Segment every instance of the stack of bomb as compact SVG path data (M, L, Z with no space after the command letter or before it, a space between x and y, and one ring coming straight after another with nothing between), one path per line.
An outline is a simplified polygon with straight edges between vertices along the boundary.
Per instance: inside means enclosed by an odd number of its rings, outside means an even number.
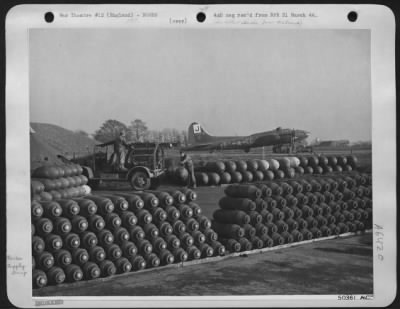
M372 179L370 175L357 173L348 173L328 176L309 176L294 180L249 184L241 184L229 185L225 190L225 195L219 202L220 209L216 210L213 215L212 227L218 233L220 242L224 245L229 252L245 251L278 245L351 232L361 231L371 228L372 220Z
M196 168L195 176L198 184L201 185L216 185L223 184L259 181L266 179L274 179L274 171L279 170L279 161L272 159L267 160L250 160L246 161L242 160L234 161L230 160L224 161L209 161Z
M224 161L220 160L216 161L203 162L196 168L195 175L198 185L208 185L213 186L222 184L237 183L244 183L264 181L269 181L289 178L289 179L301 176L304 174L325 174L335 172L348 172L354 170L357 165L357 158L354 156L322 156L296 157L282 157L278 159L256 160L255 159L246 161L242 160L234 161L230 160ZM175 171L175 177L183 182L187 179L188 173L184 168L180 168Z
M195 192L189 189L181 189L168 192L154 191L139 192L134 194L122 193L110 195L88 195L83 198L65 199L44 202L32 201L32 220L33 286L37 288L50 285L111 276L117 274L213 256L225 254L225 248L218 240L218 236L211 228L211 221L203 215L200 206L194 202L197 196Z
M326 174L334 172L340 173L341 172L350 172L356 169L358 164L358 160L356 156L352 155L348 156L330 156L318 155L320 156L299 157L299 163L296 172L302 174Z
M86 176L82 175L83 170L81 166L77 164L65 164L63 165L44 165L34 170L32 174L31 185L32 200L41 201L47 201L78 197L89 194L91 190L87 184L88 180Z

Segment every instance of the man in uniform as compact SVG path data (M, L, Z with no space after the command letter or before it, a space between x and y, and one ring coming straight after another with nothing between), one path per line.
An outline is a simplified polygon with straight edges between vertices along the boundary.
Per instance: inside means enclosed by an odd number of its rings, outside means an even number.
M197 187L196 180L194 173L194 167L193 162L190 156L186 154L183 150L180 150L180 161L181 165L185 167L188 170L189 174L189 187L194 188L196 188Z
M99 146L105 146L113 144L114 148L114 153L116 157L116 159L112 161L113 166L115 163L115 167L117 171L123 171L121 172L127 171L127 170L124 165L125 165L125 158L126 154L125 152L125 148L128 149L130 145L126 142L125 136L125 132L121 131L119 135L115 140L105 143L98 145Z

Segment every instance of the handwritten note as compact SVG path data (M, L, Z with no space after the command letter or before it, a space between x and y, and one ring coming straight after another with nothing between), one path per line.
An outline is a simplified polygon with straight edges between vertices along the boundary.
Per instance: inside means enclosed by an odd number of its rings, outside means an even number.
M7 255L7 265L8 273L14 276L21 276L25 277L28 273L28 269L27 265L23 262L23 258L19 256L11 255Z
M301 25L303 20L309 18L313 19L318 17L315 12L300 12L278 11L267 11L263 12L257 12L227 13L219 12L212 15L214 18L216 23L237 24L273 24L290 25L288 24L297 25Z
M384 256L383 252L384 248L384 230L382 225L374 224L374 233L376 237L375 242L377 257L379 261L383 261L384 260Z

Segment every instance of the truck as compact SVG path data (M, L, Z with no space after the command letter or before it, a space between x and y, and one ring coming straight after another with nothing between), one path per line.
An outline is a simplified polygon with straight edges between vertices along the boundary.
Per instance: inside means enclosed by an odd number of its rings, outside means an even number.
M139 143L131 143L126 154L125 165L126 171L122 171L116 170L113 161L116 155L112 145L103 146L95 145L92 153L86 156L70 160L74 163L80 164L83 169L83 173L89 180L88 184L95 190L101 183L109 181L114 182L118 181L129 182L133 190L138 191L152 189L156 189L160 183L160 179L166 171L165 164L165 156L164 145L152 142L143 142Z

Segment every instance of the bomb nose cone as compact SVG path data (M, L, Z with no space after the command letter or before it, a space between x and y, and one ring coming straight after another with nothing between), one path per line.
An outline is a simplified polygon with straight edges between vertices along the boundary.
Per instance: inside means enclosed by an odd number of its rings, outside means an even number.
M75 275L75 279L80 280L82 277L82 273L78 272L76 272Z
M87 222L84 221L80 223L80 228L83 229L87 229L88 225Z
M61 273L57 275L56 280L56 281L60 283L64 281L65 279L65 275L62 273Z

